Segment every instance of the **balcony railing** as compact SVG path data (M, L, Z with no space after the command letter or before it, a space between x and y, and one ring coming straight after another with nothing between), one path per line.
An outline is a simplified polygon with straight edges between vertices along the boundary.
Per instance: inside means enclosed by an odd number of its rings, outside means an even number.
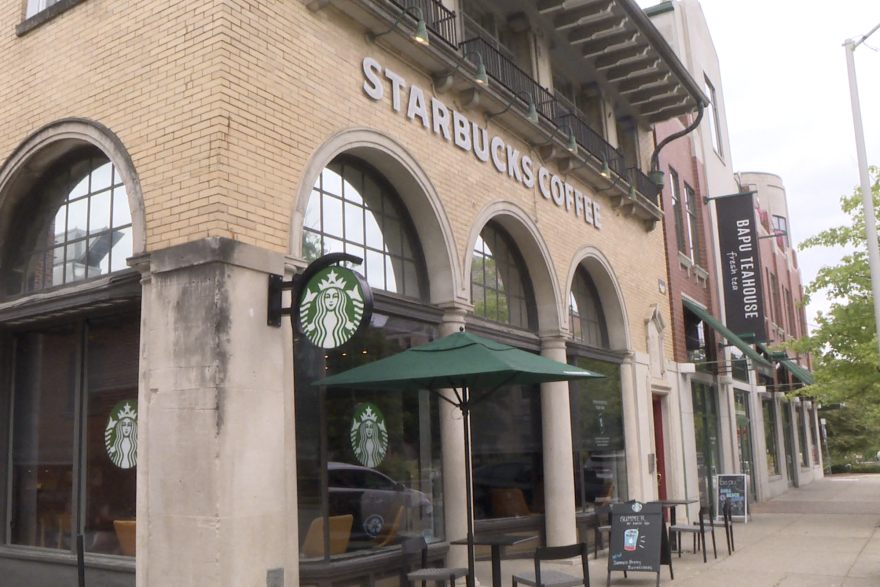
M635 189L655 205L659 207L659 189L657 186L649 177L636 167L632 167L628 169L628 171L635 182Z
M392 4L403 10L412 6L416 6L421 10L426 23L426 28L454 48L458 47L458 39L456 25L456 16L455 12L448 9L438 0L391 0ZM411 13L407 15L412 17Z
M579 117L571 113L565 113L557 119L557 125L562 126L570 125L577 142L590 153L600 160L604 157L608 164L609 168L622 177L626 177L625 163L623 154L611 145L598 133Z
M528 92L533 98L537 111L551 122L556 120L556 99L547 89L541 86L527 73L516 65L513 60L499 50L488 40L479 36L460 43L463 52L475 51L480 54L488 74L507 89L517 95L521 92ZM469 60L476 64L476 59L470 55Z

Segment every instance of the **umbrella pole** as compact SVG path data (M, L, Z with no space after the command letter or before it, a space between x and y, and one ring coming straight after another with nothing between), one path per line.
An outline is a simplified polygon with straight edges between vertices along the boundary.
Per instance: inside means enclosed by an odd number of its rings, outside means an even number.
M468 568L467 583L467 587L475 587L475 565L474 542L473 501L472 490L472 465L470 435L470 417L469 392L468 388L464 387L462 391L463 396L461 406L462 418L464 429L465 468L466 486L467 543Z

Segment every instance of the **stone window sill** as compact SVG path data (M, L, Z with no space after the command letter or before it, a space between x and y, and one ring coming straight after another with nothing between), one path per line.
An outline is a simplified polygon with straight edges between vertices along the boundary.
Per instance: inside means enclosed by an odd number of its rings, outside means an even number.
M691 275L692 262L690 258L680 251L679 250L678 255L679 262L681 267L686 270L689 278Z
M16 35L20 37L32 30L49 21L86 0L60 0L60 1L28 18L16 26Z

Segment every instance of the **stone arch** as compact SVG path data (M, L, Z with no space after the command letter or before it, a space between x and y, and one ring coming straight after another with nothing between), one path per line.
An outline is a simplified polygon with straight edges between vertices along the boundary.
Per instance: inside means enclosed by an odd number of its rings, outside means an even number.
M587 271L595 284L601 301L606 323L610 348L614 350L627 350L631 348L631 336L624 298L620 286L619 280L606 256L596 246L587 245L582 247L577 251L568 272L565 293L566 297L571 290L576 271L579 266ZM562 321L566 329L570 329L568 312L563 312Z
M476 217L469 236L463 266L462 283L469 285L473 251L480 233L488 221L494 220L507 231L516 244L526 264L535 295L539 334L556 334L560 331L562 324L561 318L564 314L561 304L562 300L558 295L558 281L549 249L535 223L525 210L508 201L496 201L485 207ZM470 293L468 288L468 299L470 302Z
M132 221L133 256L146 252L146 218L144 201L140 181L132 160L122 142L109 128L95 121L79 118L69 118L56 121L41 128L25 139L13 152L0 168L0 251L6 247L14 211L44 174L56 161L75 148L88 145L98 148L107 156L117 169L125 184Z
M460 273L452 228L438 193L417 161L399 142L387 135L368 128L350 128L335 133L316 149L303 170L296 193L291 222L289 248L291 255L302 257L303 223L311 192L320 173L337 155L350 154L364 160L381 172L396 189L409 213L423 249L428 276L437 277L430 279L430 302L434 304L461 302L468 299L466 290L458 277Z

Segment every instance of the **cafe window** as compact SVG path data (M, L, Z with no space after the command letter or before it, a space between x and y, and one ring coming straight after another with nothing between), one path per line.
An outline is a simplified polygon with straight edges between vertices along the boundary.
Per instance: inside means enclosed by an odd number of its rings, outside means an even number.
M721 468L721 448L719 440L719 417L717 403L717 390L714 386L699 382L693 381L692 386L695 438L697 458L697 473L699 482L700 500L701 504L705 506L713 505L716 475L723 472Z
M536 322L534 298L524 261L509 235L500 225L490 222L482 230L477 240L473 254L471 273L471 291L475 315L499 322L527 329Z
M8 242L18 243L13 250L7 251L2 292L6 296L16 296L98 277L127 268L126 259L132 255L132 223L126 190L118 170L99 150L89 147L72 153L55 165L33 191L33 205L20 207L14 226L18 227Z
M125 543L125 526L133 527L136 509L139 317L134 313L99 318L95 317L31 328L13 335L12 443L8 540L10 544L74 552L76 534L83 534L85 551L105 554L134 555L133 547Z
M327 253L345 252L363 259L363 263L354 268L365 276L371 288L421 300L426 289L422 257L411 222L395 190L379 172L365 162L347 155L335 160L324 169L315 183L306 211L303 234L303 257L310 262Z
M802 406L796 406L797 425L800 461L802 467L810 467L810 458L807 439L808 435L806 417L806 409Z
M309 261L329 252L347 252L363 258L365 263L354 268L365 275L375 295L375 309L369 324L344 344L330 350L317 347L300 332L294 334L294 356L300 556L306 573L310 564L361 557L395 548L405 536L422 535L430 543L445 539L442 512L442 474L438 400L436 394L415 390L410 393L345 389L326 390L312 385L317 380L384 358L438 338L439 311L412 303L402 304L398 296L421 299L427 290L427 278L422 252L409 216L397 192L379 172L359 159L344 155L327 166L317 180L308 205L303 235L303 254Z
M590 346L607 349L609 345L608 335L600 298L595 284L587 271L580 267L576 271L570 294L570 321L573 338Z
M780 475L777 440L776 407L773 400L764 398L762 402L764 425L766 462L768 475L772 477Z
M619 364L580 357L576 357L572 362L579 367L601 374L606 377L570 383L570 394L573 448L574 452L576 508L583 510L598 505L606 505L612 502L625 501L628 497L628 490L624 435L623 410L620 370Z
M685 333L686 349L688 361L695 364L698 371L710 373L714 373L716 369L715 360L715 353L709 338L706 324L697 316L685 308L684 312L685 324Z
M731 374L734 379L747 383L749 382L749 363L743 352L735 348L730 349Z

